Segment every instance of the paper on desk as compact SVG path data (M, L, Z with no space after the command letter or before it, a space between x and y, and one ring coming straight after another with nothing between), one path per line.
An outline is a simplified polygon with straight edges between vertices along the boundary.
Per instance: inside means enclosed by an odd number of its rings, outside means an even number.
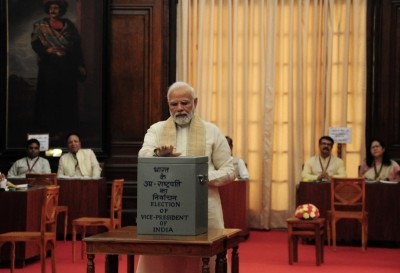
M387 184L398 184L399 182L398 181L394 181L380 180L379 182Z

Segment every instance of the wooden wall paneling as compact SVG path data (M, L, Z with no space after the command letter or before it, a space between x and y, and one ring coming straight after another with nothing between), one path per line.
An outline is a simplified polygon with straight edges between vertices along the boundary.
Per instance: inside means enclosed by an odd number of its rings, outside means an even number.
M367 84L368 88L367 101L367 127L366 131L367 141L374 137L381 138L387 145L386 149L394 160L400 161L400 76L400 0L384 0L380 1L372 0L368 0L367 45Z
M117 178L125 178L124 201L124 210L123 225L136 224L136 206L137 154L142 145L144 136L149 126L165 117L166 92L172 76L176 67L170 67L175 64L174 57L170 54L175 52L170 49L170 43L175 40L170 30L174 23L176 11L172 11L172 18L170 8L176 0L160 0L156 1L144 0L116 0L111 2L110 9L109 62L109 84L107 98L108 121L107 126L109 144L109 155L105 163L105 175L108 181Z

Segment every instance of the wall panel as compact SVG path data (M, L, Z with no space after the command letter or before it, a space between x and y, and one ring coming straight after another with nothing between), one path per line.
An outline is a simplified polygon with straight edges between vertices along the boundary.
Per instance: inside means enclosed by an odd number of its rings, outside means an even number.
M370 138L377 137L382 139L387 145L386 149L392 158L400 162L400 57L400 0L368 0L368 54L367 58L368 66L368 71L367 82L368 86L367 109L367 143ZM369 151L369 146L366 150Z
M153 123L166 117L166 102L165 97L168 86L174 79L174 56L170 56L170 48L174 35L174 30L170 31L175 25L171 20L170 14L175 12L169 8L175 6L175 1L162 0L156 1L137 1L119 0L112 2L110 8L109 63L109 85L106 105L108 116L107 130L109 150L109 154L106 159L105 172L108 180L121 177L125 179L126 183L124 195L126 207L124 209L124 224L135 224L136 210L136 195L137 155L148 127Z

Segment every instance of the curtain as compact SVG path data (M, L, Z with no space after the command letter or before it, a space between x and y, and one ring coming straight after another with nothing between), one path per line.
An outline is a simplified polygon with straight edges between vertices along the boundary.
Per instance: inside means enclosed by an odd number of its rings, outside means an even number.
M286 218L294 214L296 187L301 179L301 169L304 161L318 152L318 140L320 136L329 134L329 128L351 128L351 142L340 146L340 155L345 161L348 176L357 176L357 168L365 156L366 66L366 0L180 0L178 6L177 79L189 82L195 88L199 101L196 111L199 116L216 124L224 134L231 136L234 142L233 154L246 160L250 175L250 227L264 229L286 227Z

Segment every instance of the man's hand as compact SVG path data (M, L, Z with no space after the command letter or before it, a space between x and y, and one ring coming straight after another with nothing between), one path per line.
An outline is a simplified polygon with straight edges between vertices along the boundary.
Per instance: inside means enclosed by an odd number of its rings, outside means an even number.
M50 54L61 56L64 56L65 55L65 51L63 49L56 47L49 47L48 49L47 47L47 52Z
M325 172L322 172L320 176L319 175L318 180L320 180L324 179L325 180L329 180L329 176L327 172L323 171Z
M181 153L173 153L173 151L175 148L171 145L169 146L162 146L158 148L157 147L154 151L155 156L164 157L176 157L181 155Z

